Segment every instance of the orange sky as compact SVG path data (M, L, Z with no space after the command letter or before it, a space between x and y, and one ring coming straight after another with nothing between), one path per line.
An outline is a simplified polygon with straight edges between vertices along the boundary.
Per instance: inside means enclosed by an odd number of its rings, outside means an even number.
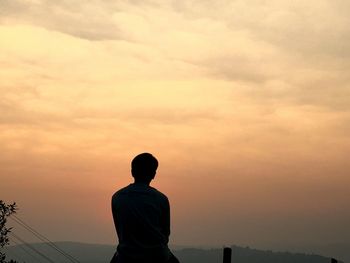
M154 186L168 195L172 205L172 244L211 245L237 244L271 248L286 248L297 245L341 243L350 244L349 175L348 155L350 148L350 96L349 81L350 57L349 2L344 0L312 1L245 1L116 1L86 1L4 0L0 5L0 157L1 199L18 202L20 217L52 240L71 240L96 243L114 243L115 237L110 210L110 198L114 191L130 182L129 168L131 159L138 153L146 151L153 153L161 163Z

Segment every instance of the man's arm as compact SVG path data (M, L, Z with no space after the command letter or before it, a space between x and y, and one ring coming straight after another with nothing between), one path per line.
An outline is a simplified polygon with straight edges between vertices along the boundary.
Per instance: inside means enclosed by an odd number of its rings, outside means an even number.
M115 193L112 197L111 202L111 209L113 220L115 227L118 238L120 236L120 232L117 222L116 205L116 195Z
M170 234L170 206L168 198L165 198L163 216L164 214L163 221L163 234L164 234L166 238L166 242L168 243Z

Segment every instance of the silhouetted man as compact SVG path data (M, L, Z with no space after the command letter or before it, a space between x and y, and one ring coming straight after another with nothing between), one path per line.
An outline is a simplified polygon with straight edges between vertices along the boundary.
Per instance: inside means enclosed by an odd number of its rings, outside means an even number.
M114 194L112 198L112 212L115 226L119 240L119 244L116 252L111 262L122 263L174 263L179 262L169 250L168 245L170 230L170 208L168 198L163 194L148 184L154 179L158 166L158 162L156 158L149 153L142 153L133 159L131 165L131 172L134 179L133 183L121 189Z

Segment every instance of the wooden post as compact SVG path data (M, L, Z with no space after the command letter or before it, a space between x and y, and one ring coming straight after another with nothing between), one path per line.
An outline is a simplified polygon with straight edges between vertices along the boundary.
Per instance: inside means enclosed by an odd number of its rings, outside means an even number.
M223 251L223 263L231 263L231 261L232 249L228 247L225 247Z
M336 259L332 258L331 259L331 263L338 263L338 261Z

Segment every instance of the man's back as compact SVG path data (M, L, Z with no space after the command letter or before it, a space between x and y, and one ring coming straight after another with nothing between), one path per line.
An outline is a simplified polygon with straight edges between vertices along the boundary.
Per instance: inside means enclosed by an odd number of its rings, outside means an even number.
M140 261L145 262L149 261L158 262L167 262L171 254L167 244L169 239L170 231L170 213L169 202L166 196L154 188L142 183L134 183L116 192L112 198L112 209L113 217L119 240L118 250L118 254L127 261Z

